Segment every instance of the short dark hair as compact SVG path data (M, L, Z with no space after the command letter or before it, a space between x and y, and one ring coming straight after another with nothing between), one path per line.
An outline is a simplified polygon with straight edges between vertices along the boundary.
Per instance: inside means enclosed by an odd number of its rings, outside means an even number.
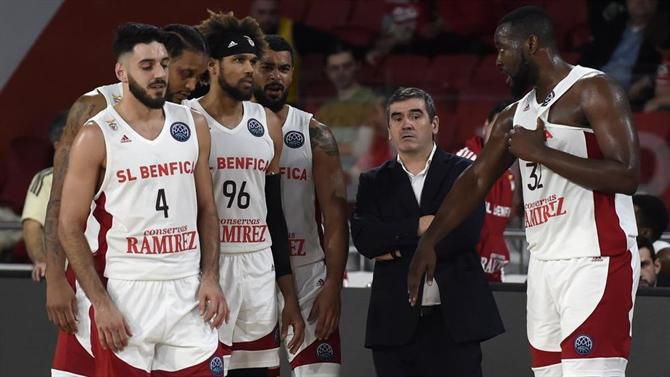
M267 45L264 39L264 34L257 21L250 17L239 19L235 17L233 12L224 13L208 10L210 16L201 22L197 27L198 31L205 37L210 50L210 56L215 59L220 59L224 57L224 48L223 44L229 39L231 35L243 35L248 37L256 48L257 54L260 57Z
M68 109L57 114L55 118L54 118L49 126L48 132L48 136L51 143L54 144L59 141L62 135L63 130L65 127L68 113Z
M292 64L294 60L294 49L288 41L282 37L278 35L273 34L271 35L266 35L265 40L268 46L268 49L275 52L288 51L291 57Z
M638 222L641 226L650 228L652 231L652 242L658 240L662 234L667 229L669 220L668 212L663 201L656 196L644 194L633 195L633 204L639 208L638 217Z
M536 6L523 6L512 11L504 16L498 23L498 27L505 24L509 24L517 38L525 39L534 34L538 39L541 45L548 47L555 47L554 28L550 18L543 8Z
M165 43L165 34L157 27L153 25L138 23L123 23L117 28L113 44L113 52L116 59L128 52L132 52L133 48L138 44L147 44L153 42Z
M387 124L389 124L390 116L390 108L391 104L415 98L424 100L426 110L431 121L434 119L437 113L434 101L431 95L421 89L413 87L400 87L388 98L386 106L386 114Z
M184 50L189 50L198 53L208 55L209 53L206 41L200 32L193 26L181 24L170 24L162 28L166 35L166 41L165 43L168 53L172 59L180 56Z
M357 51L350 45L342 41L337 40L332 43L326 50L325 59L326 57L326 62L330 56L342 53L350 53L354 60L358 60Z
M644 237L638 236L636 238L638 249L639 251L643 248L645 248L649 249L652 261L656 261L656 252L653 245L652 241Z

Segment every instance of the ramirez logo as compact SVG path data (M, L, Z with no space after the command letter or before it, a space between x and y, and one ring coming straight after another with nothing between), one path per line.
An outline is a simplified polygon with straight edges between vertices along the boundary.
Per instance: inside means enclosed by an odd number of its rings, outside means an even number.
M253 118L252 118L248 121L247 125L249 132L253 135L257 137L259 137L263 136L265 132L264 127L259 121Z
M586 335L581 335L576 338L574 342L574 346L575 352L581 355L586 355L592 352L593 348L593 342L590 336Z
M212 374L212 376L217 377L223 377L224 375L224 362L222 358L218 356L214 356L211 360L209 364L209 368Z
M304 145L305 139L304 135L300 132L296 131L289 131L284 137L284 143L289 147L295 149L300 147Z
M316 350L317 358L321 361L325 362L329 361L333 361L335 359L335 355L334 350L330 344L326 343L321 343L317 348Z
M170 132L173 138L180 142L185 142L190 138L191 134L190 128L185 123L179 122L174 122L170 127Z

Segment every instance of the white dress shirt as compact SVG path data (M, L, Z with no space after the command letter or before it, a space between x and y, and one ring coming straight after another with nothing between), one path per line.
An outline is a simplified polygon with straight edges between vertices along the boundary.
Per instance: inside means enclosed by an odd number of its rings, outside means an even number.
M421 196L427 174L437 146L434 143L432 150L426 162L424 169L416 174L413 174L407 170L403 162L398 154L397 160L408 175L418 205L420 206ZM421 306L427 306L438 305L442 302L440 300L439 289L434 279L433 279L430 286L426 280L424 287Z

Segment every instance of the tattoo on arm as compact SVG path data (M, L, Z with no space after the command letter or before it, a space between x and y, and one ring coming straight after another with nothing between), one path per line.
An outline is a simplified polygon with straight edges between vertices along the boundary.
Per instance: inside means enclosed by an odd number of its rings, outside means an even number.
M309 127L310 138L311 144L312 149L320 149L330 156L339 156L339 152L338 148L337 143L332 132L328 127L321 123L318 123L318 126L314 127Z

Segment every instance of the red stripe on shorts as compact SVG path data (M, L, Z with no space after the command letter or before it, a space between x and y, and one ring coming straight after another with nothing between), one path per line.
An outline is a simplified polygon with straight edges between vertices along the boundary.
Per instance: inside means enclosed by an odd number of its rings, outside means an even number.
M535 348L531 345L529 345L531 357L531 368L539 368L557 364L561 363L561 352L553 352L540 350Z
M256 351L271 350L279 347L278 325L276 326L273 331L259 339L253 341L241 342L237 342L233 343L232 350L235 351Z

